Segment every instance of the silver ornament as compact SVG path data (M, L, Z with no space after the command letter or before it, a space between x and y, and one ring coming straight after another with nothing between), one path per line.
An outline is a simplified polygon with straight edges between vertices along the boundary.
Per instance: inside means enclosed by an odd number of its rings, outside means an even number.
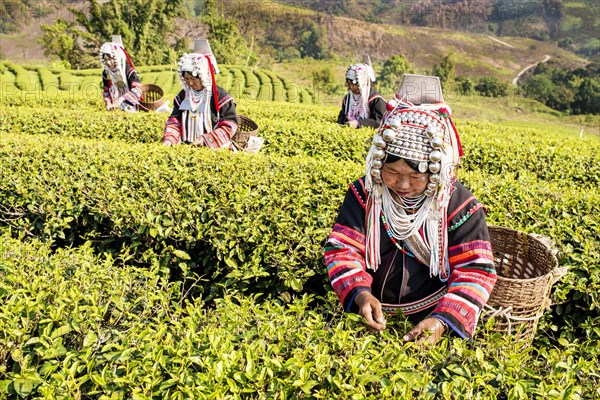
M441 167L440 163L436 162L437 163L430 163L429 166L429 171L433 173L437 173L440 171Z
M379 169L373 168L371 171L371 175L374 177L380 177L381 175L381 170Z
M436 125L429 125L426 130L426 134L430 137L432 137L436 134L438 130L435 126Z
M396 131L395 131L392 129L385 129L383 132L382 136L385 141L389 142L393 141L396 136Z
M423 193L428 197L429 197L433 196L435 192L434 190L426 189Z
M379 148L385 148L387 143L386 142L382 136L378 135L376 135L373 139L373 145Z
M443 138L437 137L433 137L431 141L431 146L434 148L441 148L443 144Z
M431 152L429 156L430 160L434 162L438 162L441 161L442 155L442 154L439 150L435 150Z
M427 188L431 190L433 190L437 189L437 184L433 182L429 182L427 185Z
M373 155L374 159L378 160L382 160L385 156L385 151L379 148L375 148L377 149L373 150Z
M429 178L431 182L438 183L440 179L440 175L436 173L435 174L431 174Z
M375 168L381 168L383 166L383 162L380 160L373 160L372 163L372 167Z
M421 161L418 166L418 168L419 172L423 173L427 172L428 167L428 163L425 161Z
M389 126L395 129L399 129L401 126L401 121L398 117L394 116L388 120L388 124L391 125Z

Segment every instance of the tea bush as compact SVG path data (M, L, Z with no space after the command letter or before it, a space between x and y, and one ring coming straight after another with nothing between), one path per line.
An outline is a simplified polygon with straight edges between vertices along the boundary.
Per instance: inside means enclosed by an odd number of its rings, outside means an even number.
M27 235L75 244L85 240L93 240L97 248L143 264L155 259L173 266L186 261L186 268L202 271L212 281L211 292L221 285L242 290L274 292L299 291L305 285L321 287L326 276L322 263L322 245L326 239L349 181L362 173L362 164L309 157L284 157L274 154L234 154L187 147L167 148L157 145L132 144L73 138L68 141L57 141L50 135L15 136L8 133L0 144L2 170L0 192L8 225ZM491 176L465 170L459 175L489 210L489 223L547 235L562 246L561 263L570 267L567 283L557 285L560 318L554 324L576 333L585 320L598 318L600 305L596 295L598 288L598 221L592 216L600 214L599 190L566 190L562 184L540 181L535 172L523 171ZM592 336L598 337L598 329L591 329Z
M402 317L390 317L387 330L377 335L369 333L357 316L342 314L332 293L319 300L310 295L299 296L288 302L256 296L225 295L207 308L201 298L188 298L185 282L169 282L159 268L118 267L111 258L98 257L87 244L78 248L52 250L50 244L35 240L27 244L5 236L0 239L0 371L0 392L11 398L185 399L250 398L368 398L479 399L502 398L586 399L598 397L598 345L588 339L578 339L558 345L515 351L509 341L497 334L485 334L485 326L474 341L468 342L455 338L445 338L436 346L425 351L412 343L404 344L400 338L409 326Z

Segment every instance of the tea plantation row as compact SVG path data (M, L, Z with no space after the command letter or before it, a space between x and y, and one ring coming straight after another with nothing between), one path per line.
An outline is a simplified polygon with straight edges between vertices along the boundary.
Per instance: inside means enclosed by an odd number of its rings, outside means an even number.
M190 254L189 268L200 268L214 283L222 283L244 291L249 287L259 290L276 291L298 290L315 275L322 280L325 275L321 257L322 246L329 232L348 182L361 174L362 165L345 160L305 157L283 157L276 154L231 154L187 147L165 148L157 144L131 144L124 142L71 138L66 142L53 135L25 135L5 134L0 145L2 171L0 193L4 207L5 223L25 235L55 240L70 245L92 240L99 250L112 252L142 264L158 257L164 263L172 262L173 254ZM564 295L570 316L598 315L598 262L598 188L567 188L560 182L541 181L534 172L523 170L494 175L465 170L460 173L465 182L488 208L490 223L546 234L563 246L563 263L567 263L578 279L567 286L576 292Z
M50 69L45 67L23 66L8 61L0 62L0 81L2 85L1 91L15 95L21 92L27 96L37 92L45 95L68 94L82 94L92 97L102 96L101 68L77 71L73 70ZM240 99L312 104L318 102L315 93L270 71L243 67L222 65L217 76L217 84L229 92L234 98ZM149 66L136 68L142 83L158 85L163 90L166 99L172 99L181 89L174 64L164 66Z

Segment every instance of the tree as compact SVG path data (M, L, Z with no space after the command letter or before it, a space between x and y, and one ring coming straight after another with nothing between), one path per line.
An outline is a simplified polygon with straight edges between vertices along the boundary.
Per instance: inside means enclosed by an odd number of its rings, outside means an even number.
M475 87L475 90L483 96L490 97L502 97L508 95L508 89L509 87L507 83L502 81L495 77L483 77L478 83Z
M256 57L248 47L247 43L240 33L235 20L229 20L224 17L219 15L217 11L217 6L214 0L205 0L202 12L203 16L202 21L209 27L207 40L209 40L213 54L220 63L229 64L242 64L248 61L252 64L256 61Z
M318 71L312 73L313 82L314 88L321 90L327 94L332 94L337 93L341 86L337 84L330 67L326 67Z
M304 29L299 38L298 47L302 57L310 57L314 59L323 59L325 56L325 35L324 28L320 27L313 21L307 20L303 29Z
M68 68L89 68L97 66L99 59L84 51L81 44L84 40L91 40L90 35L78 29L75 23L58 18L53 26L41 25L41 28L44 33L40 41L44 48L44 54L52 59L59 59L63 61Z
M524 82L522 86L524 92L527 97L532 98L546 105L552 94L555 89L554 83L549 79L547 75L543 74L539 74L531 77Z
M432 71L432 76L438 76L443 89L445 89L449 83L453 81L455 77L455 65L451 58L452 56L451 54L444 57L440 63L433 66Z
M413 73L413 66L408 62L404 56L400 54L396 54L384 61L380 74L378 86L381 92L396 92L398 89L403 75L407 73Z
M174 62L177 52L184 49L173 48L167 39L169 34L173 32L174 22L175 17L184 15L186 11L182 0L112 0L101 5L95 0L88 0L88 13L74 9L69 10L75 17L75 22L68 23L63 20L57 21L53 27L41 25L45 32L45 37L42 42L49 54L56 56L76 67L82 66L79 58L98 57L98 50L103 41L107 41L114 35L121 35L125 49L132 55L133 61L137 64L162 64Z
M592 78L585 78L580 85L575 95L572 107L575 114L600 114L600 82Z
M463 95L469 95L475 92L474 87L475 87L474 83L471 79L466 77L459 76L454 79L455 84L455 88L458 94Z

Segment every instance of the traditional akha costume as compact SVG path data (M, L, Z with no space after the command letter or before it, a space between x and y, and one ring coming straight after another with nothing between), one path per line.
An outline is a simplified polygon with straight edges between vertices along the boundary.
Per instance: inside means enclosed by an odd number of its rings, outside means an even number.
M450 109L445 103L415 106L397 97L388 103L388 111L373 140L373 144L367 156L366 175L350 185L325 249L325 259L331 284L346 311L357 312L359 307L353 301L360 291L370 291L382 304L382 308L389 313L402 312L415 324L428 316L439 318L462 338L472 338L481 312L490 295L496 280L492 250L482 204L456 179L454 170L462 153L458 136L450 117ZM427 188L422 195L410 198L402 198L384 184L381 175L381 169L385 162L401 159L412 161L421 173L430 172Z
M100 52L100 56L103 69L102 75L104 100L107 107L114 105L125 111L136 111L142 94L142 84L133 64L123 46L118 43L108 42L102 45ZM115 60L115 68L111 69L105 64L104 59L105 54L109 56Z
M215 74L219 73L218 67L213 54L206 54L192 53L183 55L178 64L178 75L183 89L174 100L174 108L166 123L162 141L172 144L187 143L194 143L197 139L202 138L207 146L213 148L228 148L237 151L231 140L237 131L236 104L232 97L223 89L216 85ZM204 89L198 91L193 89L185 81L183 72L189 72L195 77L200 77Z
M374 71L370 65L366 64L353 64L347 70L346 75L346 79L359 86L360 91L360 95L356 95L349 90L343 99L341 111L338 116L338 124L343 124L349 121L354 120L358 121L358 127L366 126L373 127L378 127L383 116L386 111L386 102L384 98L371 87L371 83L375 81Z

